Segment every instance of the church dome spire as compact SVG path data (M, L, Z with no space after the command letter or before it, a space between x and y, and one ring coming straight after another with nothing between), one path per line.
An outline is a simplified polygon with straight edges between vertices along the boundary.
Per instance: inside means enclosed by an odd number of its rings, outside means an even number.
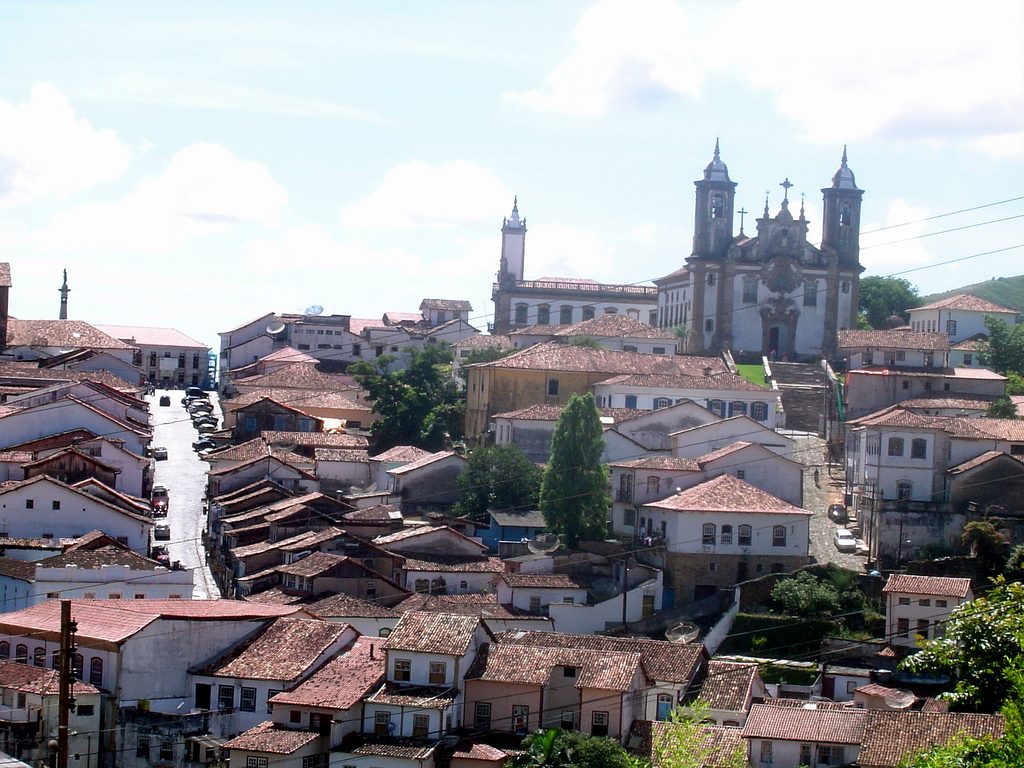
M854 174L849 168L847 164L847 147L844 145L840 168L835 173L832 180L832 188L857 189Z
M720 151L719 140L716 136L716 141L712 160L704 170L704 179L712 181L730 181L727 167L724 162L720 159Z

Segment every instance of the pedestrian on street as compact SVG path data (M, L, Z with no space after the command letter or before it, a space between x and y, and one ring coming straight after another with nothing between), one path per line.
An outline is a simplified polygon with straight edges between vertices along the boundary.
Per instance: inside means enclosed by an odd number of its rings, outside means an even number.
M820 487L820 471L818 467L815 467L813 476L816 487Z

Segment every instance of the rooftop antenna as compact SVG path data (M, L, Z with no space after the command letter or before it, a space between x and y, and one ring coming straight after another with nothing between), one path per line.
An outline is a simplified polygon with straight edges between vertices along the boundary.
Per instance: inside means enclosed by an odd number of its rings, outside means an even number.
M536 536L527 543L529 550L535 554L549 554L557 550L560 545L560 541L558 535L553 533L541 533Z
M691 622L681 622L671 627L665 631L666 639L670 642L677 644L686 644L695 640L700 635L700 628L695 624Z

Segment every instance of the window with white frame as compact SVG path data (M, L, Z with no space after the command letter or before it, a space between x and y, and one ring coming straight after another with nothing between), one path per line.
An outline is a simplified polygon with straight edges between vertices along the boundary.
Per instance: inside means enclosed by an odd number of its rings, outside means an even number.
M725 524L727 525L722 525L721 532L721 543L724 545L729 544L731 545L733 541L733 526Z
M738 527L738 544L741 546L751 546L752 530L752 526L744 524Z
M785 526L778 525L780 526L773 526L773 546L778 547L785 547L787 534Z
M714 545L716 542L716 528L715 524L709 523L705 523L702 527L702 544L707 545Z
M479 728L486 729L490 729L491 721L492 705L488 702L476 702L474 709L474 725Z
M394 681L407 682L411 679L411 659L399 659L401 658L395 660L394 667Z

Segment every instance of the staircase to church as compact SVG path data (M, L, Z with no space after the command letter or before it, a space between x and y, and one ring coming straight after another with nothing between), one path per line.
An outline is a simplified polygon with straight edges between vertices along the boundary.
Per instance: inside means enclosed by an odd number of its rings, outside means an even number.
M781 398L786 417L785 429L803 431L818 434L821 428L821 420L824 410L824 399L828 390L828 379L819 364L813 364L772 362L770 365L774 381L778 384Z

